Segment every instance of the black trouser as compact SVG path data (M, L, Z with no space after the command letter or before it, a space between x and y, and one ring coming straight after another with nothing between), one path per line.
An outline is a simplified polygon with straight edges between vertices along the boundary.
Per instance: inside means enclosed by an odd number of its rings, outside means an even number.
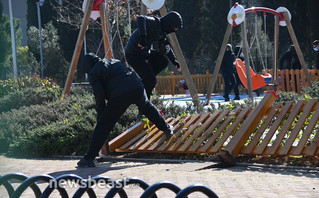
M109 99L106 107L100 116L92 136L90 145L86 155L85 156L86 159L93 160L97 156L99 151L107 139L111 130L122 115L131 104L137 104L139 111L143 114L162 131L168 130L169 126L153 104L148 100L145 92L142 86L141 87L126 93L124 93L121 96Z
M239 96L239 91L238 86L234 73L231 73L223 72L222 75L224 79L225 87L224 92L224 96L225 98L229 98L229 95L232 89L234 89L235 95L238 96Z
M141 55L126 54L126 58L128 63L133 67L136 72L140 77L141 78L145 88L147 94L148 100L152 94L152 90L155 88L156 84L156 76L163 70L167 67L168 63L169 63L167 59L164 55L157 52L152 51L149 57L148 58L141 54Z

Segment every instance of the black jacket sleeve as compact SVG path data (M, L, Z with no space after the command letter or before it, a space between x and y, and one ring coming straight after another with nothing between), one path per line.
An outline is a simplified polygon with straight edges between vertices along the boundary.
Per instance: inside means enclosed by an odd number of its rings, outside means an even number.
M178 62L176 58L176 56L173 50L167 37L165 36L159 40L159 44L160 50L161 53L166 54L171 63L174 65L178 64Z
M145 16L141 15L139 17L138 15L137 22L137 28L140 34L140 36L147 36L146 21L146 20Z
M96 110L99 116L101 114L106 106L105 99L106 95L104 86L103 85L103 81L101 77L100 77L96 74L91 72L89 75L90 84L93 90L93 93L95 97L96 106Z

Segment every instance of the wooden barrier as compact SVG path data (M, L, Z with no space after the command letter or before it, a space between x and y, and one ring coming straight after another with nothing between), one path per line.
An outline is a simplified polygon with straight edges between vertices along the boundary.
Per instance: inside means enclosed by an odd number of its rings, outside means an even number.
M303 70L285 70L282 72L278 70L277 73L277 90L281 90L283 92L292 92L301 93L303 87L310 87L306 80L306 77ZM157 84L155 89L159 94L166 95L184 94L185 92L184 90L177 87L177 82L183 79L183 75L176 75L172 72L171 76L157 76ZM211 80L212 76L208 71L206 74L201 74L191 75L193 81L196 87L197 93L206 94L209 85ZM224 93L224 81L222 75L218 73L216 84L215 82L215 87L213 91L215 93ZM311 77L312 81L316 81L319 80L319 70L308 70ZM241 92L246 92L247 90L241 86L240 89ZM267 70L266 72L273 75L273 70ZM273 89L265 87L264 90L269 89L267 90Z
M206 153L208 154L219 153L221 149L225 149L231 152L235 157L239 154L266 155L294 155L319 156L319 136L317 123L319 120L319 104L316 98L309 101L299 101L296 105L289 101L284 105L280 103L272 105L275 99L274 94L266 94L262 101L253 109L250 107L243 109L228 110L221 112L198 114L194 116L179 117L175 119L170 118L166 121L174 127L174 135L170 140L166 140L164 133L153 126L149 129L145 129L141 122L110 142L110 150L118 152L142 152L165 153Z

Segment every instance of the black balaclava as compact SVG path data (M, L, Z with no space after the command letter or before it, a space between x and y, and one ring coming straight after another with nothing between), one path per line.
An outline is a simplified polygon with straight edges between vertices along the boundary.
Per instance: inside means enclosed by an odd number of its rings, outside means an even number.
M232 52L232 48L231 44L227 44L226 49L225 49L227 53L231 53Z
M88 53L90 54L86 54L83 59L81 63L81 67L85 73L89 73L90 71L97 62L101 60L97 55L93 53Z
M294 45L291 45L290 49L288 50L294 54L296 54L296 51Z
M180 14L177 12L173 11L168 13L162 17L160 19L162 26L162 30L167 34L174 32L175 32L174 28L176 28L181 29L183 25L182 18Z

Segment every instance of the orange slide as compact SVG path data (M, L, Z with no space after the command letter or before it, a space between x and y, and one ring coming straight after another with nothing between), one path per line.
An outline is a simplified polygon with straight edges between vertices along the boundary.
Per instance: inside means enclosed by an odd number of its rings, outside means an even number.
M250 67L250 71L252 82L252 86L253 90L255 90L265 86L269 84L271 81L272 76L268 73L264 74L266 75L255 74L255 72ZM247 90L248 88L247 83L246 68L242 60L238 58L236 60L236 67L238 75L242 83L245 87Z

